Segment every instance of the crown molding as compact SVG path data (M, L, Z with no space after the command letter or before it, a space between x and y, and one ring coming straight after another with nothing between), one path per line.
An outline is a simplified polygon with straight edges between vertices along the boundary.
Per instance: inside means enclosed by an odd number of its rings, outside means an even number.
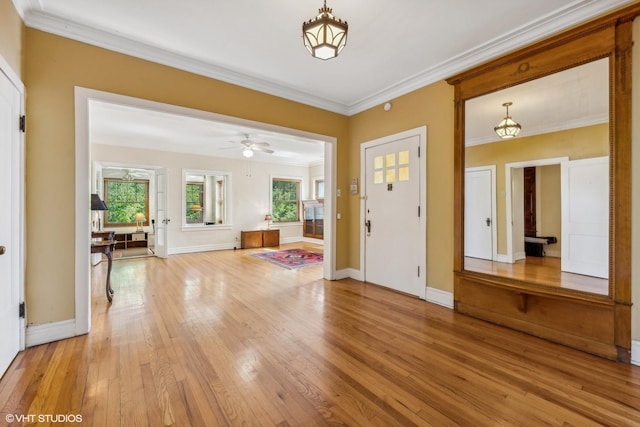
M25 24L29 27L106 49L182 70L279 97L344 115L348 111L345 105L271 81L244 73L239 72L157 47L152 45L103 30L68 20L35 10L27 10L24 18Z
M628 4L631 0L575 0L562 9L522 26L511 32L496 38L372 94L351 104L344 104L252 75L236 71L170 51L113 33L74 22L43 12L42 0L12 0L26 26L121 53L204 76L325 110L349 116L353 115L438 81L516 49L544 38L560 31Z
M542 17L518 28L511 32L491 40L408 78L358 101L348 107L348 115L352 115L392 100L398 97L461 72L515 50L526 45L536 42L574 26L628 4L630 0L578 0L555 12Z

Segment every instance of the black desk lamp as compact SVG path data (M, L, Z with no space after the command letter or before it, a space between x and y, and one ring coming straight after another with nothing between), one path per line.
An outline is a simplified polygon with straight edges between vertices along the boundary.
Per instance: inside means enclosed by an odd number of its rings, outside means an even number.
M92 195L91 193L91 210L94 211L106 211L109 209L108 208L104 202L104 201L100 199L99 195L97 193L93 193ZM98 220L98 230L101 230L101 219L99 215Z

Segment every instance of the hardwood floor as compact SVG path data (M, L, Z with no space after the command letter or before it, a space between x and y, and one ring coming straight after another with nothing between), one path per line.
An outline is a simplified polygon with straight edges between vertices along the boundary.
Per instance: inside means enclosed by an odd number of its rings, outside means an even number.
M553 257L533 257L529 256L512 264L468 257L464 258L465 270L496 275L521 280L539 283L548 286L552 286L605 295L609 294L609 284L607 279L565 272L561 271L561 259Z
M0 382L0 425L8 415L72 414L82 416L82 426L223 426L232 425L287 426L337 425L364 426L397 426L594 425L625 426L640 425L640 367L616 363L461 315L451 310L378 287L350 279L331 282L320 279L322 266L288 270L247 255L259 249L175 255L165 260L153 257L119 261L113 265L114 303L109 306L103 293L106 265L93 268L92 331L87 335L31 348L19 354Z
M153 250L145 247L146 248L136 248L120 249L116 249L113 253L113 260L127 259L130 258L142 257L155 256Z

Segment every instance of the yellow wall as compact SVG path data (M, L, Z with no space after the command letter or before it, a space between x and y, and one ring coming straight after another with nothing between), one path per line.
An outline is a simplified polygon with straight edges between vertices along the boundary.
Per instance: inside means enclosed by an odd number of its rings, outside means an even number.
M466 167L496 165L497 220L498 248L498 254L506 254L507 250L506 225L505 171L505 164L509 163L567 156L571 160L576 160L609 155L609 127L607 123L591 126L545 134L499 141L498 142L467 147L465 151L465 161Z
M349 147L349 165L346 178L360 177L360 144L382 137L421 126L427 125L427 285L449 292L453 291L453 115L453 104L454 94L453 87L444 82L439 82L422 88L396 99L392 100L392 110L385 112L381 105L351 117L349 124L350 138L352 143ZM349 239L351 243L349 263L355 269L359 266L359 251L360 233L362 229L359 216L360 202L357 196L348 195L350 215Z
M22 76L22 59L23 41L25 28L20 17L15 9L11 0L0 0L0 54L8 63L17 76Z
M38 324L75 318L74 293L75 159L74 86L78 86L207 111L336 137L338 148L338 187L346 188L348 162L344 161L348 152L348 118L344 116L124 55L29 28L26 32L26 44L24 77L27 90L27 114L28 118L26 163L27 183L27 256L26 291L29 323ZM346 221L337 221L337 269L346 268L349 264L347 225L349 216L342 199L337 200L337 209L346 217Z

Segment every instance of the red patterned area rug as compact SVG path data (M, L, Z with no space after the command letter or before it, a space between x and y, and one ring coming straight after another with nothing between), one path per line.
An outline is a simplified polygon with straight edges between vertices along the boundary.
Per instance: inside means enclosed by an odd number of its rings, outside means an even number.
M323 254L316 253L301 249L289 249L287 250L272 251L250 254L253 256L270 262L289 269L295 269L303 267L322 264L323 262Z

